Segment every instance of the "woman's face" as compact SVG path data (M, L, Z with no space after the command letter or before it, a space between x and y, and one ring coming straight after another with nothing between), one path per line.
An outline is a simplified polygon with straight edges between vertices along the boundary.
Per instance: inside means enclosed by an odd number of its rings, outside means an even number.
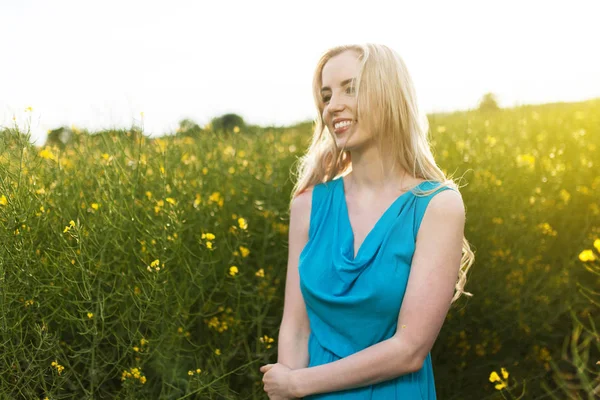
M327 61L322 70L321 77L322 82L321 97L324 105L322 118L339 147L354 148L369 139L367 133L361 131L357 113L357 102L355 86L355 79L358 75L360 68L359 54L354 51L348 50L333 57ZM352 141L348 140L352 134Z

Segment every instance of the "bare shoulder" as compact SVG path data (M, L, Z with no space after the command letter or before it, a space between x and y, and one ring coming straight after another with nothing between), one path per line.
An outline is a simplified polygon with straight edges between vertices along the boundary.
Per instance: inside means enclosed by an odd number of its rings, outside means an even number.
M458 191L450 189L435 193L428 204L425 215L433 216L436 219L440 218L445 220L452 219L458 222L465 219L465 208L462 196Z
M305 190L294 197L291 204L291 209L290 213L301 218L305 217L310 216L311 207L312 199L312 194L314 186L308 186Z
M292 200L290 210L290 230L299 231L307 235L309 230L310 218L312 203L312 195L314 186L309 186L302 192L295 196Z

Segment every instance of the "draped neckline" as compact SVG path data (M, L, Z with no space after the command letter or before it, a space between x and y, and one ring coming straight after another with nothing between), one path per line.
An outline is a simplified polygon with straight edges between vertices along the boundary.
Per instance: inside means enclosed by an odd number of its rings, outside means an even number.
M382 224L388 214L394 209L396 204L400 203L400 201L410 195L414 195L413 191L427 182L426 180L414 186L397 197L385 210L368 232L359 247L355 254L355 248L354 244L355 238L354 230L351 223L346 198L346 192L343 177L340 177L341 195L342 209L341 211L344 215L345 223L349 230L349 234L351 238L351 242L350 244L352 253L351 256L353 257L351 261L355 261L361 253L361 251L366 243L370 238Z

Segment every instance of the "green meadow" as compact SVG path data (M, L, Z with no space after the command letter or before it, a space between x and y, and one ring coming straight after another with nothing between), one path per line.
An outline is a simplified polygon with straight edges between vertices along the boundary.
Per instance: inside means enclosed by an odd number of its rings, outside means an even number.
M283 128L236 125L199 127L190 121L182 123L176 134L153 139L144 134L143 125L124 130L90 132L73 127L54 132L51 138L62 137L37 147L29 142L29 121L3 128L0 137L0 399L266 399L259 366L277 361L278 330L281 320L286 269L290 195L295 178L292 170L311 140L312 122ZM464 290L473 294L454 303L431 353L439 400L524 399L594 399L600 395L600 98L583 102L534 105L488 111L475 110L429 115L431 144L438 164L460 185L467 212L465 235L476 255Z

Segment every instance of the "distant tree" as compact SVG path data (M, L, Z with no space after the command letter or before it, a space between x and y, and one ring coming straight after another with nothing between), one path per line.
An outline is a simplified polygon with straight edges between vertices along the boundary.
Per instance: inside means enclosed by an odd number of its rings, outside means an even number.
M49 130L45 144L47 146L52 146L54 145L61 149L64 149L71 139L73 135L72 131L65 127L61 127L51 130Z
M500 108L497 101L496 95L490 92L485 94L484 94L479 102L478 109L482 111L488 111L497 110Z
M179 122L179 126L177 129L176 136L195 136L204 131L204 129L199 126L196 122L190 119L184 119Z
M244 120L241 116L231 113L229 114L225 114L219 117L216 117L211 120L211 127L214 132L235 132L237 127L240 131L247 127Z

